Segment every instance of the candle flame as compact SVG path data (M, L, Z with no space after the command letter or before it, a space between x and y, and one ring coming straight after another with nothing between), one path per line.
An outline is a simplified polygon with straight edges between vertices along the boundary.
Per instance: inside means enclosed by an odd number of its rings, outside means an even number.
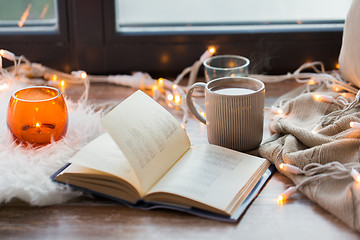
M60 81L60 86L63 87L65 86L65 81L63 80Z
M36 124L36 128L40 128L41 126L41 125L38 121Z

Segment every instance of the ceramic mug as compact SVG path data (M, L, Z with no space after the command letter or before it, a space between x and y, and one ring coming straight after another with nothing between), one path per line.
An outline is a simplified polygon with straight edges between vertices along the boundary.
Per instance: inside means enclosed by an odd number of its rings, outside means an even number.
M246 77L226 77L213 80L207 83L196 83L190 87L186 95L186 102L189 109L196 119L207 125L207 133L209 143L240 151L244 151L254 149L261 143L263 134L264 109L265 95L265 87L264 83L257 79ZM194 105L192 98L193 93L196 88L205 91L205 117L201 115Z

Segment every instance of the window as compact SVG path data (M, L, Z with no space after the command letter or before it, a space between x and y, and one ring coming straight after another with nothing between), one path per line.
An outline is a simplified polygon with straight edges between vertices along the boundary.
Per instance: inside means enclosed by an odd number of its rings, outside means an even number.
M56 30L58 25L57 8L57 0L34 0L24 1L2 0L2 6L4 6L0 8L0 31L4 32L13 33L18 33L24 31L35 31L39 32L44 31L48 32Z
M70 65L71 59L69 58L70 46L68 39L67 16L66 2L62 0L58 1L54 0L1 0L0 7L0 48L9 50L13 52L17 55L23 55L33 62L38 62L51 67L61 70L70 70Z
M116 0L116 28L117 32L122 34L133 33L144 34L158 32L168 33L185 32L191 33L237 31L246 30L259 31L260 28L263 31L281 31L298 28L301 29L318 27L321 23L323 29L325 24L334 27L335 24L343 23L348 9L352 0L345 0L341 1L333 0L270 0L224 0L220 1L216 0L190 0L174 1L158 0L148 1Z
M218 54L237 54L251 58L251 72L275 74L293 71L306 61L323 61L327 69L334 69L340 51L344 18L350 5L350 0L337 1L333 0L225 0L221 1L209 0L187 0L177 1L155 0L150 1L138 0L34 0L2 0L0 10L0 48L6 48L18 55L22 54L31 60L59 70L66 71L81 69L94 74L130 73L132 71L144 71L156 76L174 76L198 59L208 46L216 46ZM30 8L28 16L22 27L18 25L21 17ZM46 9L46 14L41 15Z

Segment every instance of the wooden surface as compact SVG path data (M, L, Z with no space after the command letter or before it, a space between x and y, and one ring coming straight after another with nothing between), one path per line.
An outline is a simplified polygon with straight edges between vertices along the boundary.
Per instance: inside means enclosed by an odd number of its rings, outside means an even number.
M292 184L287 178L276 172L241 218L239 222L235 224L213 221L178 212L165 210L157 210L147 211L127 208L113 201L98 198L82 197L61 205L42 207L31 207L16 200L0 206L0 239L169 239L277 239L359 239L360 235L350 229L336 218L298 192L285 204L281 206L277 205L276 197ZM104 103L108 101L119 102L135 90L111 85L92 85L90 89L90 101L94 103ZM266 106L269 106L281 95L297 86L294 82L266 84ZM206 127L191 118L186 127L189 136L193 144L206 142ZM182 116L181 111L169 111L180 120ZM264 136L268 138L270 134L266 124ZM71 95L77 95L69 90Z

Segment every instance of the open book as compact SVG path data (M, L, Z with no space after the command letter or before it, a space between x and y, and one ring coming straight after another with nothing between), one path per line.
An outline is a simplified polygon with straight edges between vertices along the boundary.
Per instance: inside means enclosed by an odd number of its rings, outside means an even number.
M70 159L69 163L52 177L56 181L72 185L118 200L135 207L150 208L162 207L180 210L208 217L230 221L236 221L244 209L252 200L271 174L269 170L270 163L265 159L210 144L191 146L188 136L177 120L165 109L151 98L141 91L137 91L107 114L101 121L107 132L88 144Z

